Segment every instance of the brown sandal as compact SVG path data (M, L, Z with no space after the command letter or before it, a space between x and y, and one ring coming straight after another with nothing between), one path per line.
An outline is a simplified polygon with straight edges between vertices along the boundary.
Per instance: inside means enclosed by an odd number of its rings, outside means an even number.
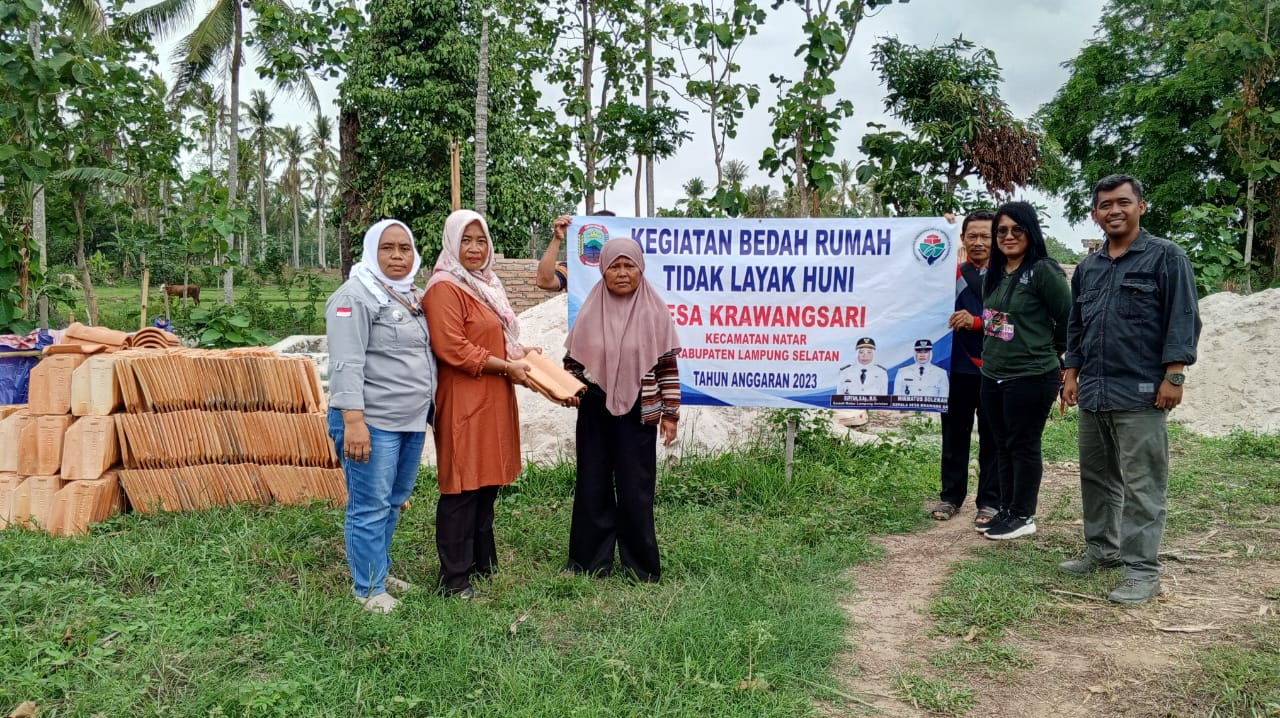
M932 518L938 521L945 521L950 519L956 515L959 511L959 506L945 501L939 501L930 509Z
M998 514L998 510L990 507L979 507L974 520L975 527L979 530L987 528Z

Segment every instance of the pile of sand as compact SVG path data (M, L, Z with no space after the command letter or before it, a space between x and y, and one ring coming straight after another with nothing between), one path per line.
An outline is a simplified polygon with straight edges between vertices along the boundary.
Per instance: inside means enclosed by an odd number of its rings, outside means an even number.
M1274 353L1280 342L1280 289L1271 289L1246 296L1224 292L1208 296L1199 302L1203 328L1199 342L1197 363L1188 369L1183 404L1171 414L1171 420L1181 423L1197 433L1222 436L1235 428L1266 433L1280 432L1280 357Z

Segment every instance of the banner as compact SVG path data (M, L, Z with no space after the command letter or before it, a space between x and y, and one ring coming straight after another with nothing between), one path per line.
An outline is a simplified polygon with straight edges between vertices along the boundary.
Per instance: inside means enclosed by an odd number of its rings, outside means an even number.
M601 277L598 254L608 238L631 237L645 251L645 277L667 302L681 338L680 374L683 404L777 407L866 408L946 410L951 334L946 324L955 304L957 228L940 218L708 219L608 217L576 217L567 234L569 318L571 324L590 289Z

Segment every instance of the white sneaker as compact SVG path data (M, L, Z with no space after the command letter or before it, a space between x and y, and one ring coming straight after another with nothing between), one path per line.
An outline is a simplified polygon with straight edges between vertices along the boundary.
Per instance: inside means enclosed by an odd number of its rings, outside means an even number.
M355 596L356 600L361 603L363 609L370 612L384 614L392 612L395 609L399 602L387 592L383 592L370 597Z
M398 593L406 593L413 589L413 585L405 580L389 575L384 578L385 587L390 591L394 591Z

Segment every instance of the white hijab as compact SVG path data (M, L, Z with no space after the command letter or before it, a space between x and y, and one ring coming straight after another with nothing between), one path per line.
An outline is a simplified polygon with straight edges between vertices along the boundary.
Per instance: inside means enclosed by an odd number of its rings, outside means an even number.
M421 254L417 251L413 233L409 227L401 221L393 219L384 219L372 225L366 232L363 241L363 252L358 262L352 267L351 275L359 280L370 292L381 305L389 304L391 299L379 282L401 293L410 293L414 287L414 280L422 264ZM385 230L394 225L399 226L405 230L415 247L414 261L411 272L399 280L393 280L384 274L378 262L378 247L381 237Z

